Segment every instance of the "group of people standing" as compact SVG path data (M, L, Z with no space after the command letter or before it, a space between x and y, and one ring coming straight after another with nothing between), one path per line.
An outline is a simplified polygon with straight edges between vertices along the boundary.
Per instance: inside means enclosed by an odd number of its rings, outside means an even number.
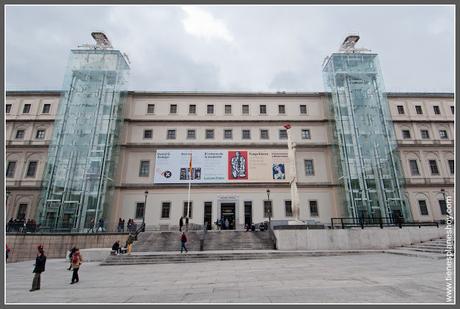
M215 225L216 223L217 229L221 230L225 230L230 229L233 223L228 220L228 218L223 218L216 220Z
M34 276L32 283L32 287L29 292L40 290L41 280L41 275L45 270L46 261L46 257L43 246L39 245L37 248L38 251L36 259L33 270ZM72 284L79 282L79 278L78 273L80 267L83 261L82 255L77 247L73 247L70 251L68 256L70 260L70 266L66 270L73 270L71 281L71 285Z
M34 219L26 219L28 220L22 219L16 219L10 218L10 219L7 224L7 232L22 232L27 233L27 232L31 233L39 231L38 230L39 226Z

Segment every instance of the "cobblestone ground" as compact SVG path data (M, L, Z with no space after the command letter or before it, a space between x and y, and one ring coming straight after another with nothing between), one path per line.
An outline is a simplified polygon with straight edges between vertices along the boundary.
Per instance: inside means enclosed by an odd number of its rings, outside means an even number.
M80 270L80 282L70 286L71 272L66 270L68 264L62 260L47 260L46 272L42 274L41 291L29 292L33 276L32 271L33 261L7 264L6 295L6 303L413 303L445 303L445 260L439 260L384 254L355 255L258 260L152 265L102 266L95 262L83 264Z

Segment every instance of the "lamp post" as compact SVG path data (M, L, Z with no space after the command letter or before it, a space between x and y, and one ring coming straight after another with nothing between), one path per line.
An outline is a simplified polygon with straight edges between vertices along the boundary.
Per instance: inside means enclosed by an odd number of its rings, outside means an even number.
M272 205L270 199L270 191L268 188L266 191L267 195L267 199L269 203L270 201L270 206L271 206L268 210L268 213L269 217L268 215L269 221L269 227L271 230L271 212Z
M143 219L142 223L143 227L143 232L145 232L145 219L146 205L148 193L147 189L144 193L145 195L144 205L143 214Z
M441 188L443 189L440 190L443 195L444 201L444 205L446 208L446 212L447 210L447 201L446 196L445 189Z

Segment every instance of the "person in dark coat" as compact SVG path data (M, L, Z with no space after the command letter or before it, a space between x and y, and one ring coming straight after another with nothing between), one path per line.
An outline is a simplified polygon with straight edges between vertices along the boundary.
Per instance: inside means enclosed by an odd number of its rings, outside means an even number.
M29 290L32 292L40 289L40 277L41 273L45 271L46 257L42 245L39 245L37 249L38 249L38 253L36 259L35 265L33 272L35 274L33 280L32 284L32 288Z
M179 220L179 223L180 231L182 231L183 224L184 224L183 220L183 216L181 216Z
M117 255L121 253L120 241L118 240L113 244L112 248L112 252L113 250L116 255Z
M189 221L189 217L186 217L185 221L186 231L188 231Z
M73 284L79 282L79 280L78 271L83 260L78 248L76 248L71 260L72 264L73 273L72 275L71 284Z
M181 253L182 253L184 249L187 253L188 251L188 250L185 245L187 241L187 236L186 238L185 232L183 232L180 239L181 243Z

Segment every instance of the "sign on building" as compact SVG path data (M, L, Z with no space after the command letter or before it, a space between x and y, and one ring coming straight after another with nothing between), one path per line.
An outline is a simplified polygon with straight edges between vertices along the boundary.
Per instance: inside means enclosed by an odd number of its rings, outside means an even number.
M191 183L220 183L243 182L287 182L289 178L288 171L288 151L262 150L234 149L228 150L216 149L178 150L173 150L157 150L155 166L154 183L160 184L167 183L188 183L191 178ZM190 158L192 158L192 168L190 174Z

